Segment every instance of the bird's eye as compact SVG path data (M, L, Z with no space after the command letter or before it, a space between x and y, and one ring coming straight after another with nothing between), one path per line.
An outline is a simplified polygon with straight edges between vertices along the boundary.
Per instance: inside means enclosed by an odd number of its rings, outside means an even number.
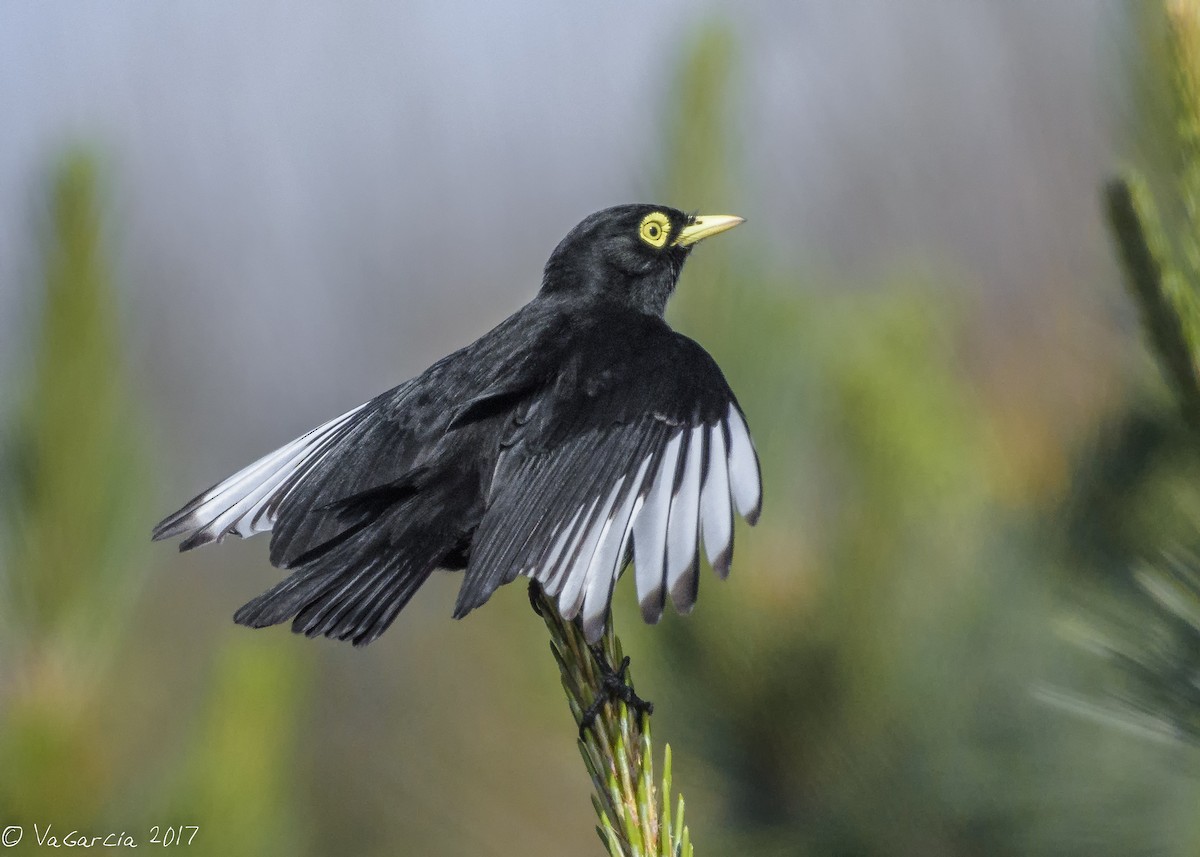
M666 243L671 227L670 221L663 212L654 212L644 217L639 228L639 233L641 240L655 248L662 248Z

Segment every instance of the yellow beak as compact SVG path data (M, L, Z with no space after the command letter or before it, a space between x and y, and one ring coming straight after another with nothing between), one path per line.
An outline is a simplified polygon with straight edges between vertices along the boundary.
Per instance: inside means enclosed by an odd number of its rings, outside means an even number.
M732 215L703 215L695 217L691 223L681 230L674 244L678 246L688 246L708 237L730 229L744 222L744 218Z

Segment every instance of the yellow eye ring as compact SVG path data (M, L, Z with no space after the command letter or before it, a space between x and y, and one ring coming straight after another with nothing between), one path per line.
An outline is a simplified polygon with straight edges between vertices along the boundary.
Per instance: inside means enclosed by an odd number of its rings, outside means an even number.
M666 244L671 227L670 219L663 212L653 212L642 219L639 229L639 237L646 243L655 248L662 248Z

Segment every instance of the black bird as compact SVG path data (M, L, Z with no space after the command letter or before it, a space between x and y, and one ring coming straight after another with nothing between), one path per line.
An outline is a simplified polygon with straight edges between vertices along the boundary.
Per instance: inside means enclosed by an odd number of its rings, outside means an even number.
M453 615L458 618L484 603L499 586L523 575L539 583L567 619L579 618L590 643L601 636L615 580L632 558L642 614L648 623L658 621L668 595L681 613L690 610L697 596L701 539L711 565L722 578L730 571L734 509L753 525L761 506L760 469L743 414L719 367L701 345L669 328L662 314L695 242L742 223L735 216L690 216L669 207L635 204L609 208L587 217L562 239L545 267L540 291L533 300L481 338L437 362L422 374L305 434L206 491L154 527L154 540L185 535L179 550L271 530L270 562L292 574L236 612L235 622L257 628L293 620L293 631L367 644L380 635L435 569L466 570Z

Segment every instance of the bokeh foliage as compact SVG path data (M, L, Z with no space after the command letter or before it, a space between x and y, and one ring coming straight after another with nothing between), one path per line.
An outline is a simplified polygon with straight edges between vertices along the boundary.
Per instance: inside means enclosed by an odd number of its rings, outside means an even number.
M1092 557L1111 571L1110 585L1089 597L1090 610L1066 625L1070 634L1108 666L1103 694L1065 700L1078 711L1112 724L1193 748L1183 755L1200 768L1200 628L1200 493L1196 489L1200 456L1200 186L1200 3L1178 1L1144 11L1143 37L1164 60L1156 69L1167 109L1147 117L1164 129L1159 161L1146 165L1154 179L1148 180L1143 169L1128 168L1108 183L1104 199L1112 235L1123 263L1130 297L1138 305L1147 343L1174 402L1157 401L1129 419L1084 483L1082 510L1093 505L1108 519L1124 522Z
M3 633L4 706L0 726L0 804L21 820L46 819L48 809L84 819L97 818L114 783L110 747L93 710L143 571L139 516L145 512L146 469L137 449L137 425L123 371L120 340L101 219L95 165L78 149L63 157L50 184L43 247L43 300L26 403L6 440L4 504Z
M986 395L964 365L974 306L947 274L932 270L873 283L839 283L828 275L778 274L761 245L741 256L695 263L672 308L681 327L712 348L742 398L763 458L766 511L758 531L741 538L732 584L700 606L705 621L671 624L667 640L673 694L660 719L687 732L676 738L678 779L713 783L710 805L689 786L697 840L720 852L753 846L760 854L1064 854L1193 853L1198 840L1188 815L1196 800L1195 780L1168 765L1168 755L1119 730L1073 721L1034 693L1062 678L1099 688L1103 668L1084 660L1053 630L1080 571L1065 566L1051 522L1079 497L1047 490L1038 475L1012 472L1025 464L995 431ZM736 49L724 30L700 30L682 66L666 151L675 152L663 186L686 205L710 209L708 194L739 186L724 170L733 122L720 108L695 106L705 92L730 92L724 111L736 103ZM689 748L705 755L700 771L689 766ZM1075 465L1084 479L1092 464L1085 455ZM705 713L674 720L675 710Z
M715 354L748 414L764 465L765 513L757 530L739 529L734 573L726 584L707 576L695 615L643 629L622 586L616 616L644 693L656 702L655 733L676 747L673 770L702 854L889 855L1195 855L1200 786L1175 744L1046 705L1044 689L1070 688L1086 700L1118 695L1185 735L1195 700L1160 690L1184 685L1189 644L1187 599L1200 503L1194 438L1144 374L1098 425L1031 464L999 430L994 398L963 357L984 313L952 270L903 268L854 283L828 271L788 270L759 231L738 169L737 108L745 63L734 30L715 22L684 37L676 76L663 95L662 157L652 195L685 208L749 214L749 225L697 252L671 308L672 321ZM95 160L76 150L60 162L49 190L37 330L23 402L5 445L0 710L0 822L110 829L198 823L197 854L561 853L588 843L586 783L542 629L518 594L502 593L469 624L427 619L419 599L379 646L363 654L219 625L198 655L182 652L181 605L170 618L146 600L147 532L169 457L144 452L149 411L128 364L104 194ZM1188 271L1185 202L1163 204L1166 254ZM1167 75L1182 47L1143 45ZM1071 607L1083 594L1113 621L1110 627ZM1149 176L1150 188L1195 184L1188 174ZM1092 648L1081 654L1063 627L1092 633ZM172 554L157 554L161 578L179 574ZM223 623L223 612L205 608L204 625ZM1136 670L1110 670L1113 651Z
M128 832L147 845L151 826L200 825L193 853L293 854L299 825L292 805L291 757L297 706L303 692L301 663L274 641L240 639L222 646L205 679L211 690L190 709L168 699L158 711L138 698L170 678L150 670L129 681L129 669L145 667L137 647L178 646L142 635L138 601L147 568L147 524L153 514L145 425L128 370L105 213L108 208L97 157L81 146L59 157L51 174L44 217L40 301L33 309L32 362L23 405L3 439L3 555L0 592L0 821L26 826L24 847L32 847L34 825L53 825L57 834ZM172 746L163 745L164 732L134 718L158 715L176 721Z

